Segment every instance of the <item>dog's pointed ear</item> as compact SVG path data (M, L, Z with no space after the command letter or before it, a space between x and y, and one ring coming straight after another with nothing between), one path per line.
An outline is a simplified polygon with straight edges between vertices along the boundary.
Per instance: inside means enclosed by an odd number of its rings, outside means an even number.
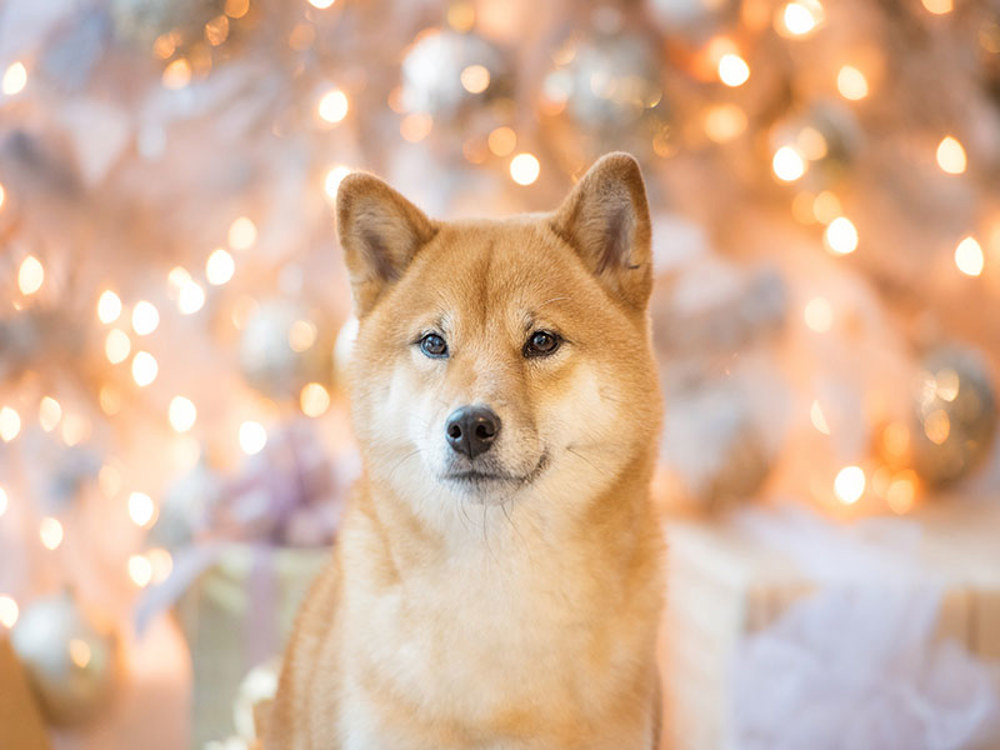
M631 155L618 152L601 157L577 184L552 218L552 226L561 237L574 248L586 265L611 294L637 309L644 309L652 289L651 229L645 188L639 165Z
M384 290L402 275L420 248L434 237L438 228L420 210L382 180L372 175L358 172L346 176L338 188L336 211L338 235L344 252L358 316L362 317L370 311Z

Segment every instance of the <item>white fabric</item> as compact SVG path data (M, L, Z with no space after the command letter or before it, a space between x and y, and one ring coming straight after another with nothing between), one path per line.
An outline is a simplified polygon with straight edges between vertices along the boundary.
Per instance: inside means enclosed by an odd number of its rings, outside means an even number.
M1000 722L1000 704L989 666L974 658L955 642L934 639L943 590L932 574L920 568L913 556L920 539L918 524L897 519L867 521L849 527L832 524L801 512L781 514L750 511L738 520L748 533L787 554L819 584L818 592L795 603L774 625L747 639L738 648L733 667L733 733L729 747L739 750L929 750L995 746L1000 739L993 734Z

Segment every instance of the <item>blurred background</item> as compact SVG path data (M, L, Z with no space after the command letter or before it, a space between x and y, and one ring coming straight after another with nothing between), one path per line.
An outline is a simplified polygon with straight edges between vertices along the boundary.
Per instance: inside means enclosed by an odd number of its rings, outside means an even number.
M651 310L667 408L655 495L668 517L670 600L661 649L670 719L665 748L1000 748L1000 447L995 439L1000 351L1000 4L994 0L555 0L2 0L0 11L0 748L243 748L252 736L251 704L274 688L274 662L299 600L335 539L339 508L359 466L351 443L343 378L353 336L349 295L331 208L340 180L354 168L377 172L435 218L553 209L598 155L628 149L643 164L653 221L657 284Z

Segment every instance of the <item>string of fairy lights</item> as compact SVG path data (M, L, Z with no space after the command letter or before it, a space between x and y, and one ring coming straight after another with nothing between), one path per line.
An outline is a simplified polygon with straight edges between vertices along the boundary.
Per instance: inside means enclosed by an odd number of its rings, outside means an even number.
M111 368L125 368L139 391L159 387L160 361L151 340L166 315L194 316L204 309L213 289L230 284L240 273L241 258L253 252L259 236L254 219L243 214L232 220L224 243L206 250L200 267L174 266L164 280L166 297L176 309L170 311L148 299L127 300L112 287L98 289L93 309L94 324L102 328L104 357ZM839 469L832 481L832 493L843 506L854 505L874 486L895 513L908 513L915 505L921 481L912 469L852 464ZM834 190L802 190L791 201L791 216L801 224L822 226L822 246L834 257L857 253L863 238ZM0 404L0 440L7 444L17 440L27 420L34 418L45 433L58 433L66 446L85 442L93 430L87 418L64 406L52 394L43 394L31 408ZM807 125L777 139L770 148L770 172L775 182L795 188L831 150L826 137L818 128ZM523 137L511 124L498 124L486 133L485 150L467 143L462 152L469 163L481 164L487 152L503 162L510 180L518 186L534 186L549 166L522 145ZM160 84L167 90L180 91L209 73L211 57L185 55L181 34L171 31L156 37L151 52L163 65ZM729 89L740 89L753 79L754 71L735 40L722 34L701 45L694 64ZM108 497L124 495L127 515L138 528L149 529L157 521L158 504L149 488L125 489L120 469L109 463L98 473L98 486ZM819 0L793 0L776 7L772 27L783 39L806 39L823 29L827 13ZM705 107L701 125L708 140L719 145L734 141L750 128L749 116L739 104L718 101ZM171 573L172 557L166 549L156 548L130 555L125 565L128 577L138 589L163 580ZM407 110L399 87L392 90L385 105L399 116L398 133L406 143L417 144L430 137L436 125L433 113ZM832 86L844 101L854 106L877 94L874 81L861 63L846 60L836 71ZM339 127L356 111L350 90L331 83L316 94L314 117L327 127ZM46 267L40 257L28 253L17 266L15 310L22 310L46 286ZM251 0L225 0L223 13L203 24L204 40L212 47L224 46L235 25L250 12ZM172 394L162 417L177 436L189 436L199 421L199 405L189 393ZM956 242L952 258L957 271L972 278L982 275L988 263L980 237L972 231ZM964 144L952 133L941 133L933 157L943 175L961 177L970 165ZM262 419L245 419L231 437L247 457L260 453L268 443L269 428ZM806 327L817 335L831 331L837 314L831 301L819 295L808 300L801 313ZM310 381L299 390L298 408L306 417L321 417L332 407L329 385ZM459 85L470 96L486 95L495 79L489 66L473 61L457 72ZM0 80L0 93L12 100L32 85L29 63L16 60L7 65ZM318 323L303 317L288 327L288 344L300 353L318 345ZM38 523L38 539L48 551L60 548L66 532L60 519L47 514ZM320 188L327 203L333 204L340 183L352 169L348 163L333 163L324 172ZM452 3L447 10L447 25L456 32L468 31L476 21L472 3ZM99 406L107 418L116 417L129 397L111 382L99 390ZM928 381L928 388L947 402L957 394L954 372L942 371ZM881 436L889 454L905 453L905 426L891 424ZM923 423L928 437L935 443L948 438L948 415L942 412ZM819 400L811 401L808 421L822 435L831 435L830 419ZM4 593L0 597L0 625L11 629L19 617L16 598ZM288 42L293 49L306 48L316 36L305 21L294 27ZM231 312L231 324L241 330L257 301L241 297ZM920 0L929 15L946 15L954 11L952 0ZM567 104L555 94L538 106L549 115ZM0 485L0 518L16 499ZM308 0L315 11L325 11L345 0ZM0 183L0 212L9 201L8 188ZM661 142L654 139L653 152L663 157L667 152ZM200 450L195 440L189 452L197 460ZM643 106L658 104L656 97Z

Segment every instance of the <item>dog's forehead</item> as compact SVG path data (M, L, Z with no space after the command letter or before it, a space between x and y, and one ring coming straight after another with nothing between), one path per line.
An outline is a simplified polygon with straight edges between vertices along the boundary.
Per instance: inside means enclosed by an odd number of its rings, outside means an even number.
M465 299L477 297L487 299L494 305L507 301L512 304L525 304L534 296L548 294L568 281L567 275L575 264L569 251L545 222L529 216L497 221L467 221L444 225L435 242L434 257L427 257L429 266L448 269L446 277L441 279L442 286Z

